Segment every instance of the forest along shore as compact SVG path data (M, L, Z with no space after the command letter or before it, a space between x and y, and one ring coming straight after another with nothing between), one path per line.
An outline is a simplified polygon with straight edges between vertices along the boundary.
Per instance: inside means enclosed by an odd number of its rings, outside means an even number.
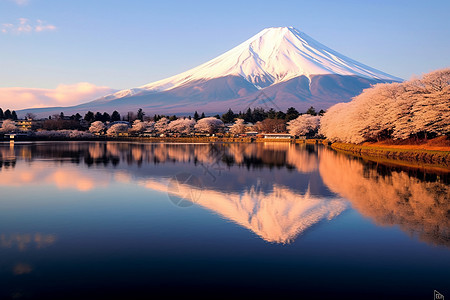
M388 141L373 143L365 143L360 145L347 143L334 143L330 146L335 150L377 162L417 168L424 168L433 169L445 172L450 172L450 149L449 140L444 138L414 143L393 143Z

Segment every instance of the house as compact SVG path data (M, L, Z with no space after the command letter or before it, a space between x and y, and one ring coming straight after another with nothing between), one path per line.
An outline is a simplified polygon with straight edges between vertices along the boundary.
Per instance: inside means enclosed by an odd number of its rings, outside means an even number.
M18 130L23 131L35 130L42 127L42 121L38 121L29 119L24 119L22 120L18 120L14 121L16 126ZM0 128L1 128L3 124L3 120L0 120Z
M266 139L284 139L284 140L288 139L292 139L293 137L292 135L285 133L266 133L268 134L263 134L263 138Z
M249 132L244 132L246 133L240 135L243 137L256 137L258 133L259 132L253 131L247 131Z
M36 122L33 122L33 120L17 120L16 123L16 127L21 130L26 131L30 130L34 127Z
M6 133L8 134L4 134L4 137L8 139L8 138L12 141L19 139L21 139L29 137L29 134L27 133Z

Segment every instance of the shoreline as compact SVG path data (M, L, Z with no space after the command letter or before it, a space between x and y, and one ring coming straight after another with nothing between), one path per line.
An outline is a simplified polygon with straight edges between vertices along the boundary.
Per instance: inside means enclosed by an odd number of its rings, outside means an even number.
M329 145L334 150L349 155L371 161L387 165L411 168L432 170L446 173L450 171L450 147L444 147L444 150L434 150L419 148L415 145L405 145L398 147L395 145L370 145L365 144L361 145L345 143L334 143L330 144L328 140L324 139L273 139L250 137L231 138L229 137L124 137L126 136L112 137L101 136L94 138L49 138L45 139L39 138L20 138L15 140L9 139L0 139L0 142L50 142L54 141L67 142L97 142L101 141L106 142L138 142L161 143L263 143L318 144Z
M440 150L419 149L414 146L404 146L400 148L392 145L362 145L343 143L331 143L331 148L339 152L375 162L396 166L423 169L431 169L442 172L450 172L450 151Z
M227 143L262 143L266 142L277 143L286 143L297 144L301 143L312 144L328 144L328 141L323 139L285 139L246 137L238 137L234 138L230 137L138 137L120 136L116 137L106 136L100 136L92 138L44 138L22 137L16 139L0 138L0 142L31 142L54 141L112 141L135 142L154 142L177 143L214 143L218 142Z

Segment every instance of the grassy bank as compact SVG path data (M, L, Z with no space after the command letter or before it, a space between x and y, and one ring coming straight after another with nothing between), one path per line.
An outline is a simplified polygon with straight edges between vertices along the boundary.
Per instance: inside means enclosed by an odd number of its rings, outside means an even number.
M361 145L342 143L334 143L330 146L335 150L356 156L361 157L365 159L389 164L420 168L429 168L447 172L450 172L450 147L432 147L421 146L416 144L412 145L400 144L402 145L386 144L365 144Z

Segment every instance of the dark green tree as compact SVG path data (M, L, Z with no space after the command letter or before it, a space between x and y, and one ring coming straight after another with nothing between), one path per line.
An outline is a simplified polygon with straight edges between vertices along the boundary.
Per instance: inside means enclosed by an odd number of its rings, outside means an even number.
M18 118L16 113L13 109L11 116L13 120L18 120Z
M114 111L111 116L111 122L120 121L121 118L120 114L116 111Z
M271 108L267 111L266 115L267 113L267 118L272 119L276 119L277 115L277 112L272 108Z
M286 118L285 116L286 121L290 121L297 118L300 114L299 113L294 107L290 107L289 109L288 107L286 114Z
M104 112L102 116L102 122L107 122L111 121L111 116L106 112Z
M201 119L205 118L205 115L203 111L200 118Z
M247 122L253 123L253 117L252 112L250 108L249 107L244 115L244 121Z
M326 113L325 112L322 108L319 112L319 115L322 116Z
M97 121L101 121L103 120L103 116L100 112L96 112L95 117L94 115L94 120Z
M137 114L137 119L142 120L140 121L144 121L144 116L145 114L141 108L139 108Z
M4 114L2 109L0 107L0 120L3 120L4 118Z
M82 117L79 113L76 113L74 116L74 120L79 121L83 118Z
M129 122L134 122L132 121L136 120L136 114L135 116L134 112L131 111L127 113L126 121L127 120Z
M197 121L201 118L200 117L197 111L195 111L194 116L194 120Z
M171 121L177 120L177 119L176 115L172 115L174 116L170 116L169 119Z
M264 109L262 108L254 108L252 114L252 118L253 122L263 121L267 116L267 115Z
M65 116L63 112L61 112L59 118L59 119L64 120Z
M222 121L225 123L232 123L234 120L235 116L234 112L230 108L226 113L222 115Z
M306 114L311 114L309 115L316 116L317 114L315 108L312 106L307 110Z
M94 122L95 121L95 117L93 112L91 111L89 111L85 114L84 119L84 120L90 123Z
M280 111L279 110L276 114L276 119L284 119L286 118L286 114L284 112Z
M12 115L10 110L8 108L4 113L4 119L12 119Z

